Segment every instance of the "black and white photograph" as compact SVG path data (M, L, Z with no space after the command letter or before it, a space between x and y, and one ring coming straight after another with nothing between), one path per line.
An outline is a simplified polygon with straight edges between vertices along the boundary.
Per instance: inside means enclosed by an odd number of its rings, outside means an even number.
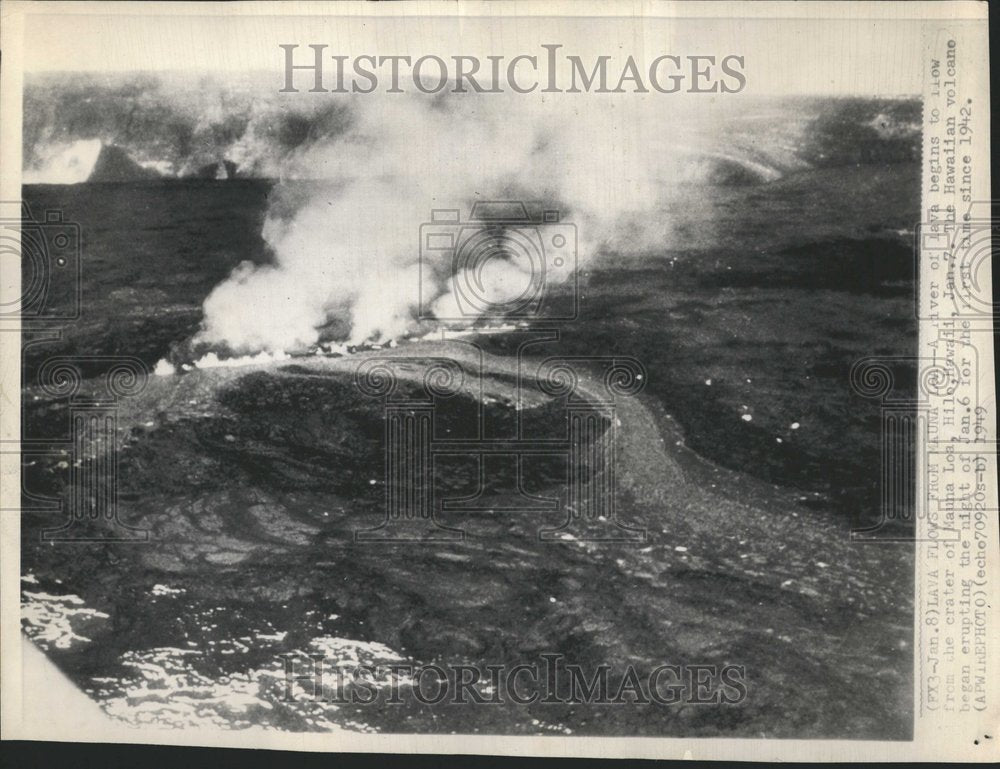
M928 233L951 237L927 194L986 195L988 95L950 39L928 60L929 23L914 16L800 11L739 20L743 4L719 4L713 13L581 14L564 5L522 16L484 4L437 6L434 14L332 3L305 15L260 3L208 4L205 16L134 2L63 15L21 3L18 125L18 188L3 188L3 271L21 286L3 306L7 402L18 414L5 430L4 522L15 522L17 575L21 660L66 688L79 711L135 741L185 741L185 733L272 734L329 742L408 735L470 740L463 752L492 752L475 738L723 738L914 743L924 711L995 720L996 605L996 513L988 203L966 211L985 211L986 255L931 257ZM931 340L922 311L940 302L954 311ZM969 41L986 26L965 3L938 3L964 17ZM937 680L927 660L959 655L962 672Z

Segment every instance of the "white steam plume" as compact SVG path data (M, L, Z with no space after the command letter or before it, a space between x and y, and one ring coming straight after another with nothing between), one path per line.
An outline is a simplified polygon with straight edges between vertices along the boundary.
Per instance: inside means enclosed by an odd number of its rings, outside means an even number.
M282 178L262 233L275 255L273 266L240 265L205 301L203 327L195 342L226 346L232 353L281 352L307 347L324 338L354 343L395 337L413 328L420 289L419 232L434 208L459 208L466 217L473 202L501 199L540 201L577 225L580 264L603 252L626 254L669 245L672 230L662 211L682 172L682 159L670 146L694 144L705 126L682 129L680 98L666 104L662 98L608 96L605 101L573 94L528 97L509 94L462 94L441 98L394 95L352 98L345 127L334 135L312 140L283 158ZM495 262L481 277L490 282L484 293L502 300L524 281L516 263ZM424 297L438 297L436 307L449 306L450 277L446 266L424 265Z

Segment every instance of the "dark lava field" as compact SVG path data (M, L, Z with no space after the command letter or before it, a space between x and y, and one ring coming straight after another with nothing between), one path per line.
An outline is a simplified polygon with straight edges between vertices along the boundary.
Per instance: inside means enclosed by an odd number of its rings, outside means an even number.
M850 530L872 524L879 508L879 407L850 390L850 366L863 356L911 356L914 349L912 230L918 218L918 165L910 163L804 170L769 183L717 189L712 212L667 211L684 234L682 248L629 258L610 253L586 265L580 283L580 317L560 327L558 339L529 348L528 369L551 354L633 356L645 369L643 390L616 406L616 514L642 541L592 542L563 529L566 459L444 456L433 477L435 498L475 498L477 512L437 511L441 525L464 536L404 543L357 541L353 533L379 525L386 498L384 403L357 388L357 367L376 357L455 360L466 382L440 408L437 437L459 438L475 413L500 432L523 420L540 440L565 435L567 399L532 386L530 398L518 392L517 332L472 335L460 340L401 342L396 348L151 377L142 392L121 401L116 426L117 501L120 520L149 533L145 543L44 543L41 532L61 524L59 512L25 512L22 530L25 633L111 714L132 723L315 731L339 729L409 732L907 739L912 729L912 545L853 542ZM82 395L101 388L106 356L132 356L151 368L199 329L203 298L241 261L270 259L260 234L272 184L253 181L165 181L24 188L33 212L60 209L83 230L82 313L55 338L24 334L23 434L43 442L68 439L69 401L42 388L37 378L51 356L84 356ZM663 664L744 666L748 693L740 704L509 702L499 705L333 703L287 694L282 655L320 654L340 666L392 663L513 666L556 654L588 671L609 664L612 681L630 665L643 675ZM24 455L24 503L63 496L71 483L68 453ZM558 501L524 510L522 498ZM592 371L582 383L592 393L600 376Z

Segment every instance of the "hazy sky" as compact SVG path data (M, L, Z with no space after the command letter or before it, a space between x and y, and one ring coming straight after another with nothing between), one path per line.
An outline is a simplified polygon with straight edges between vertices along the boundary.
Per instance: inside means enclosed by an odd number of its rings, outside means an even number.
M60 15L30 15L24 26L24 68L26 72L173 70L214 73L259 71L280 89L284 54L278 44L328 43L328 53L395 55L494 55L539 54L541 43L562 43L563 53L591 57L606 54L621 60L631 54L641 66L664 54L745 55L749 94L917 94L920 90L923 22L913 19L915 4L864 7L843 3L835 20L824 4L809 4L812 14L829 18L788 18L803 13L803 6L768 6L778 18L758 19L621 17L587 18L447 16L427 17L258 15L269 7L257 7L255 15L220 13L215 5L152 6L144 12L127 3L117 15L86 13L93 6L72 4ZM705 11L718 15L726 8L719 4ZM620 12L637 6L622 4L614 7ZM511 3L508 10L528 8L523 4ZM192 15L177 15L184 8Z

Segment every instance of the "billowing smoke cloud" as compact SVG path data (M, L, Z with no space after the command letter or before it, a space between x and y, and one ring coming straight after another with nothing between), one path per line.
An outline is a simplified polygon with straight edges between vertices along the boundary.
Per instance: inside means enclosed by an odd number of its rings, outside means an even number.
M459 307L457 287L475 285L480 299L500 304L519 295L532 277L518 258L492 259L473 274L456 274L446 254L420 266L420 227L436 208L461 210L466 217L475 202L516 199L536 204L532 213L554 208L577 227L577 261L583 267L602 254L609 260L689 246L689 235L707 243L719 185L764 183L801 168L919 159L919 101L854 99L760 100L733 95L724 100L677 94L461 93L439 96L388 94L350 96L261 92L259 76L227 77L226 82L142 73L128 76L58 75L34 78L25 93L24 176L26 183L79 183L91 179L105 157L103 182L165 176L230 176L278 179L263 234L275 257L269 266L240 265L205 301L203 326L194 343L225 356L291 352L329 341L355 343L396 337L417 330L413 312L419 298L440 317L469 316L469 307ZM569 269L547 274L547 283L569 276ZM687 212L691 227L677 220Z
M199 342L223 345L235 353L278 352L306 347L326 338L355 343L396 337L414 328L414 312L421 292L447 315L454 279L447 264L426 264L418 269L420 224L429 221L433 208L459 208L466 215L476 201L520 199L557 209L577 226L580 264L600 253L628 254L669 244L671 225L661 211L683 175L682 157L670 149L682 122L655 113L665 112L663 102L580 99L567 94L543 101L504 95L445 98L354 98L334 131L305 144L285 158L281 171L283 180L264 227L264 237L275 253L273 266L242 265L208 297ZM522 290L529 278L516 260L493 259L477 276L484 298L503 302Z

